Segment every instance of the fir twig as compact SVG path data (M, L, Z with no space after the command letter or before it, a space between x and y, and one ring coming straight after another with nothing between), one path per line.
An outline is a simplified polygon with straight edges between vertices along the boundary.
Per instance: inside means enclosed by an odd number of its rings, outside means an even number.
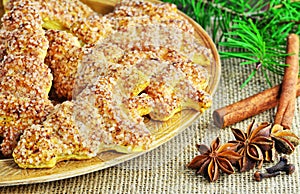
M286 39L287 35L291 33L300 34L300 0L272 0L268 1L260 0L216 0L212 1L204 0L163 0L175 4L184 12L191 17L203 27L207 31L211 34L214 42L219 46L223 46L226 50L220 53L221 57L226 58L232 57L241 58L245 61L240 65L254 65L252 73L250 75L242 85L243 88L255 75L257 71L261 70L266 78L266 82L270 85L271 83L268 77L268 71L282 75L285 66L284 61L286 55L285 52ZM231 48L236 48L234 53Z
M254 69L250 75L242 85L243 88L253 77L258 70L262 69L268 83L270 84L267 74L265 70L267 69L273 72L278 74L282 74L283 69L277 67L285 67L286 65L281 63L280 58L288 55L283 52L281 52L267 45L265 40L266 38L262 32L256 26L250 18L246 21L238 20L234 20L235 25L232 26L232 31L224 35L228 38L228 42L220 42L219 45L229 48L243 48L242 52L229 52L231 51L224 52L220 52L221 58L229 58L234 57L244 59L244 62L240 63L240 65L255 65Z

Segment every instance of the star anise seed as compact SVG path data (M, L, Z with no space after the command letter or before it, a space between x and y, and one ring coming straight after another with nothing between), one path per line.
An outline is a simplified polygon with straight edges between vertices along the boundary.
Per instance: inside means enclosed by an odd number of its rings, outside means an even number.
M199 150L200 154L202 154L208 151L209 149L209 147L207 145L203 144L198 144L196 145L198 152Z
M248 127L246 132L239 129L232 128L232 131L236 139L236 140L228 142L237 145L237 152L244 157L238 161L238 167L241 172L248 171L256 166L260 169L265 158L265 153L273 147L273 141L269 135L270 135L271 124L266 122L260 123L259 125L255 125L255 120Z
M232 164L241 159L241 155L235 152L237 145L232 143L228 143L221 145L220 144L220 140L221 139L217 138L213 141L212 142L210 147L202 144L196 146L201 154L197 156L188 164L188 167L193 169L197 169L197 174L200 174L204 176L211 182L213 182L217 180L221 171L227 174L231 174L234 173L234 169Z

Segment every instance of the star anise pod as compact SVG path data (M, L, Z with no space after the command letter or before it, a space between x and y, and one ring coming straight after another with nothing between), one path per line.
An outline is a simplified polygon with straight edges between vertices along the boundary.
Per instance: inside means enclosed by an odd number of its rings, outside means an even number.
M271 135L270 133L271 138L275 141L275 147L277 152L285 154L290 154L296 149L294 148L300 144L300 138L290 130L285 130L282 125L276 124L272 127L271 131Z
M234 169L232 164L241 159L242 156L235 152L234 150L236 150L236 145L232 143L227 143L223 145L220 145L220 140L221 139L217 138L213 141L212 142L210 147L209 147L203 144L197 146L198 149L201 155L196 156L188 165L188 167L193 169L197 169L196 173L204 176L211 182L215 181L218 179L220 172L221 171L227 174L231 174L234 173Z
M238 144L237 151L238 153L243 156L241 160L237 162L240 172L248 171L256 166L261 169L264 159L264 154L268 151L272 149L273 145L273 141L270 136L271 123L265 122L258 125L254 125L255 121L253 121L248 127L246 132L239 129L232 128L232 131L236 139L236 140L228 142Z

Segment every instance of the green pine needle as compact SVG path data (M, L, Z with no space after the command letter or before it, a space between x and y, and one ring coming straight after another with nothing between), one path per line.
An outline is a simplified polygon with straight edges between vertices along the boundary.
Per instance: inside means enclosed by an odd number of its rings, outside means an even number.
M228 48L237 48L242 49L242 52L220 52L220 56L223 58L230 58L232 57L244 59L244 62L241 63L241 65L254 65L254 69L250 75L242 85L241 87L243 87L253 78L258 69L263 69L263 73L267 69L274 73L283 74L283 68L277 68L280 67L285 67L286 65L281 63L280 58L285 56L286 58L287 54L274 50L274 48L266 46L267 42L265 41L267 38L263 32L258 29L251 19L245 21L239 20L234 20L235 25L232 26L232 31L225 34L227 38L227 42L220 42L219 45ZM271 84L270 83L267 73L264 73L267 83Z
M163 0L166 2L174 3L184 12L191 17L203 27L207 31L212 35L212 38L219 48L224 51L219 52L222 58L240 58L244 60L239 65L253 65L253 70L241 87L245 87L258 71L262 71L267 83L271 86L271 82L268 76L268 71L282 76L284 72L286 52L286 37L291 33L300 34L300 0L272 0L268 1L262 0L216 0L212 1L206 0Z

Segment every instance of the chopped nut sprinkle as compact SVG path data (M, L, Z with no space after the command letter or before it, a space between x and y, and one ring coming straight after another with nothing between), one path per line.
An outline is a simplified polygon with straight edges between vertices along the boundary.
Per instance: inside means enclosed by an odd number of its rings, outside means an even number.
M49 41L49 48L45 59L45 63L51 68L53 75L53 86L56 93L59 98L65 98L71 101L72 97L73 87L77 73L77 69L83 54L81 45L76 37L71 34L64 31L53 30L47 30L46 35Z
M47 1L11 0L5 6L7 12L2 19L3 26L0 33L0 133L4 138L1 149L4 155L9 155L13 152L14 161L22 168L51 168L60 160L80 159L88 159L103 151L110 150L127 153L149 149L154 138L144 122L144 115L149 115L153 120L166 121L176 113L184 109L194 109L201 112L211 106L211 95L204 91L208 84L208 72L203 66L213 65L212 54L195 39L193 26L181 14L174 5L166 3L155 4L146 1L132 0L123 0L117 4L114 11L104 16L99 15L79 0L51 0ZM54 107L48 97L53 80L53 89L59 98L67 98L65 102Z
M26 1L21 1L3 16L2 21L3 25L1 31L1 50L0 89L0 133L3 137L3 141L1 145L1 152L6 156L10 156L17 143L17 140L26 128L32 125L41 123L52 110L53 105L48 98L48 93L50 89L52 80L52 75L49 68L44 63L44 58L48 48L48 43L43 30L41 17L37 11L35 5Z

